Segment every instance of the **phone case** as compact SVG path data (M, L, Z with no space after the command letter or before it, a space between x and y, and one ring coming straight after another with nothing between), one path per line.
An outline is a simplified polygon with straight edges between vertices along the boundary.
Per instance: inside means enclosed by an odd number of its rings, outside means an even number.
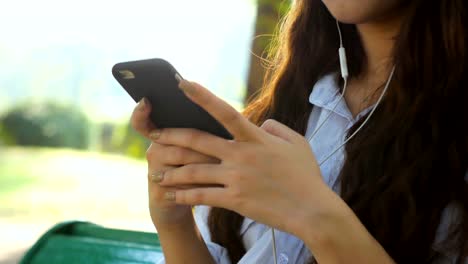
M178 87L178 82L176 75L181 76L170 63L162 59L150 59L144 60L119 63L113 67L112 72L114 77L133 99L137 102L146 97L150 102L152 106L151 119L158 128L193 128L205 131L218 136L228 139L233 138L227 130L216 120L202 108L190 100Z

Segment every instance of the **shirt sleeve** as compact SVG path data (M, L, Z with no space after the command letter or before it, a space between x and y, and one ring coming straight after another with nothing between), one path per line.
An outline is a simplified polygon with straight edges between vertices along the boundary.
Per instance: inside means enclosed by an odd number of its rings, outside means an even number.
M458 260L461 256L457 256L459 252L452 251L449 245L448 249L445 244L445 243L449 236L451 226L457 224L462 218L463 209L458 205L454 203L451 203L443 210L440 224L436 232L436 236L435 240L433 244L433 249L442 254L433 262L436 264L452 264L459 263ZM465 182L468 182L468 169L465 175ZM468 264L468 259L464 259L461 263ZM457 238L450 240L447 241L450 243L457 239Z
M211 241L211 237L208 226L207 221L210 207L206 206L196 206L195 209L194 218L201 235L204 240L207 247L214 260L218 264L231 264L228 254L227 249ZM164 258L159 260L158 264L165 264Z

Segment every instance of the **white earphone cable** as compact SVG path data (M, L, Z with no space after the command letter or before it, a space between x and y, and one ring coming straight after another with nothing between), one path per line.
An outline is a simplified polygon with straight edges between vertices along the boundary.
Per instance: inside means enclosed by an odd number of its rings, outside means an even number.
M315 136L322 127L328 120L336 109L339 104L343 98L347 87L347 78L344 79L343 91L339 99L335 104L331 111L330 112L326 117L324 120L315 130L307 139L308 142L310 142Z
M274 228L271 228L272 236L272 247L274 260L274 264L275 264L279 263L277 261L277 249L276 244L275 233Z
M380 96L377 102L363 123L357 128L355 132L351 135L339 146L334 150L324 159L319 163L319 166L323 164L348 142L364 127L370 118L373 114L377 107L380 103L387 91L393 77L395 69L395 66L393 66L389 77L386 83L385 87Z
M328 120L343 98L345 94L347 86L348 70L345 50L343 46L343 40L341 31L340 26L338 20L336 20L336 23L339 35L340 41L339 55L340 61L341 74L344 82L343 87L342 93L339 99L330 112L323 121L307 139L308 143L312 140L318 132ZM326 158L319 162L319 167L323 164L328 160L339 150L357 134L367 123L382 100L387 91L393 77L395 70L395 66L393 66L384 88L378 100L367 117L361 125L357 128L355 132L351 135L340 145L329 154ZM274 259L274 264L278 264L277 257L277 250L276 243L275 232L274 228L271 228L272 238L272 247Z
M330 112L323 121L308 138L309 139L306 140L310 142L322 127L325 124L336 109L339 104L343 98L345 94L347 88L348 72L347 62L345 50L343 46L343 42L342 35L338 20L336 20L336 23L339 35L340 42L339 53L340 65L342 78L344 82L343 87L342 93L341 93L340 97Z
M340 47L343 47L343 40L341 30L339 23L339 22L336 18L336 25L338 30L340 42Z
M310 142L315 136L318 132L328 120L339 104L343 98L346 91L347 85L348 71L346 55L345 50L343 46L343 40L341 31L340 26L338 20L336 20L336 24L338 31L339 35L340 45L338 52L339 56L341 73L344 83L343 89L339 99L338 99L336 103L330 112L324 120L315 130L308 138L307 141ZM277 252L276 245L275 232L274 228L271 228L272 238L272 247L274 259L274 264L277 264ZM331 154L333 155L336 150Z

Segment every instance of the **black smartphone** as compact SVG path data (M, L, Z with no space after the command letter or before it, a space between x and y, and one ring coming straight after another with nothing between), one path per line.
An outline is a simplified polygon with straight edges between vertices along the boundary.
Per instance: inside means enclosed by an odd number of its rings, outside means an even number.
M159 128L193 128L205 131L223 138L232 139L232 135L215 119L207 112L202 108L193 102L178 88L178 84L182 77L170 63L162 59L152 59L117 63L112 69L112 73L115 78L133 99L138 103L144 96L148 99L152 106L152 111L150 117L154 124Z

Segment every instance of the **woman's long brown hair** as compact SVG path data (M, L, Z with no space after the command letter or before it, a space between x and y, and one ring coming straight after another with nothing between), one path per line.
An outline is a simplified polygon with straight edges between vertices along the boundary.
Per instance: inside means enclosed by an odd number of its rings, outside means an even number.
M369 122L345 147L346 160L340 175L341 196L360 219L367 229L397 263L432 263L438 258L445 255L458 256L457 263L463 263L467 255L468 219L468 186L464 179L468 162L467 96L468 86L468 31L468 2L464 0L436 1L413 0L408 7L408 16L404 22L393 50L393 60L396 66L396 72L389 91ZM272 55L272 63L265 79L265 84L261 92L246 108L245 114L253 122L259 125L269 118L282 122L299 133L305 134L307 123L312 107L308 101L308 97L315 83L325 75L340 71L337 51L339 42L334 19L321 0L296 0L282 24L275 51ZM237 263L246 252L239 232L244 216L221 208L212 208L208 222L213 241L227 248L232 263ZM365 53L355 25L342 25L344 44L348 54L350 78L358 76L366 66ZM458 220L449 226L447 237L437 247L433 246L444 209L450 204L458 213ZM349 132L355 131L365 116Z

